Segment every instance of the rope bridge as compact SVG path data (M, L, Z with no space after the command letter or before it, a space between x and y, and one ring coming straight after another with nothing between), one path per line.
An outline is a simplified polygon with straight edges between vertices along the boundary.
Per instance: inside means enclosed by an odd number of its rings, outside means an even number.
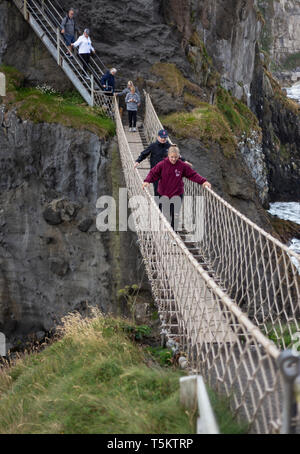
M283 398L287 390L287 383L280 372L285 356L282 350L291 346L295 333L299 333L300 313L300 292L299 257L236 210L212 190L203 188L189 181L185 182L185 198L182 213L183 222L196 227L181 232L180 236L175 233L159 209L150 192L142 189L143 180L149 169L149 164L145 164L137 170L133 168L135 160L144 147L139 134L132 135L123 127L116 98L100 91L100 79L105 67L99 58L92 58L87 74L79 57L75 53L73 59L67 58L68 49L60 33L60 24L64 13L57 0L12 0L68 77L89 105L99 106L116 121L119 146L126 183L130 197L137 197L142 201L139 212L140 218L149 220L149 229L136 227L140 248L159 312L163 330L171 341L185 352L192 370L203 375L210 386L230 397L232 411L249 424L252 433L276 433L285 429L287 415L283 416ZM157 133L162 127L151 101L149 94L145 93L146 107L143 131L148 142L156 141Z
M169 337L185 351L192 369L197 373L201 373L213 388L229 396L233 411L243 420L249 423L251 431L255 433L275 433L281 430L282 398L283 381L278 365L282 347L287 347L286 331L291 335L299 328L300 287L298 271L291 258L298 261L299 257L274 238L255 225L212 191L188 181L185 185L185 194L190 221L197 226L199 222L197 206L197 200L201 199L201 209L205 216L205 225L200 240L188 234L177 235L161 212L149 191L141 188L147 169L133 170L136 157L129 143L130 135L124 130L116 102L115 113L119 146L126 183L130 197L144 197L139 217L155 220L148 230L143 230L136 225L139 244L160 316L163 328ZM145 94L146 108L144 123L144 133L149 142L156 139L158 130L162 127L148 94ZM196 255L186 246L192 243ZM271 334L274 342L267 337Z

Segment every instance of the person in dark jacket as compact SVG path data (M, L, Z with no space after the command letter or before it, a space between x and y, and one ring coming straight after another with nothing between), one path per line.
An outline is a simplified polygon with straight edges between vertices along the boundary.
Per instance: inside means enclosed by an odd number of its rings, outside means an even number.
M75 43L75 38L76 32L80 32L79 31L76 24L74 16L75 14L74 10L71 8L68 12L67 16L62 20L61 27L61 33L62 33L67 46L68 46L69 50L68 56L72 58L72 48L71 44Z
M101 79L101 85L104 91L110 92L111 94L114 93L115 89L115 76L117 72L117 69L113 68L112 69L106 72L107 73L103 75Z
M159 130L157 141L153 143L146 149L142 152L136 161L135 168L137 168L141 162L150 156L150 165L152 169L160 162L168 156L168 151L172 144L168 140L168 132L165 130ZM155 196L158 196L158 181L154 181L154 192ZM187 162L182 157L179 158L184 162ZM191 166L191 165L188 161L187 164Z
M169 212L164 213L169 220L171 217L171 224L173 229L177 231L180 210L184 192L184 183L183 178L186 178L205 187L211 188L211 184L206 179L200 175L180 159L180 153L178 147L170 146L168 153L168 157L156 165L149 173L143 183L143 190L151 184L159 180L158 191L158 197L165 197L172 200L168 207ZM160 210L164 204L162 204L160 200Z

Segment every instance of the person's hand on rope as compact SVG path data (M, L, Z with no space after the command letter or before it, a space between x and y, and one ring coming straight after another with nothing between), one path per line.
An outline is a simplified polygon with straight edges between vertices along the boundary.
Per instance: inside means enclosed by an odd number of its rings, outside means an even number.
M141 163L137 162L134 164L134 168L136 169L139 165Z
M143 184L143 190L146 190L144 189L149 188L150 184L151 183L145 182Z
M185 161L185 163L191 167L193 167L193 164L188 161Z
M203 185L204 188L208 188L211 189L211 185L207 180Z

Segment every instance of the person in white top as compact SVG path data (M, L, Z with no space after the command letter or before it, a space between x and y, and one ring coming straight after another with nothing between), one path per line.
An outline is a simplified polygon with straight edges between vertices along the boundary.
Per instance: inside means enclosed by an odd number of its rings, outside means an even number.
M92 42L89 35L90 33L89 29L85 29L83 35L80 36L75 43L71 44L72 47L79 48L79 55L83 62L83 68L86 73L87 73L88 69L88 65L90 60L90 56L91 52L95 53L95 50L93 46L92 47ZM89 75L85 75L86 78L89 79Z

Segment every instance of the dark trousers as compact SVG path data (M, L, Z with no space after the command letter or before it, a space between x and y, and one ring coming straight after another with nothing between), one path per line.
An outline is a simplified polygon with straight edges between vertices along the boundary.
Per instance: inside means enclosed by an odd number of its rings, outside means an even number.
M136 127L137 119L137 111L132 111L128 110L129 126L130 128L134 127L134 128Z
M90 60L90 53L85 53L87 54L79 54L81 59L83 63L83 68L86 73L88 73L88 67Z
M154 195L160 197L158 191L158 189L159 181L157 181L153 183L154 191Z
M159 208L170 223L173 230L178 231L179 225L179 217L182 205L183 199L183 195L179 196L176 196L171 199L169 199L166 197L162 197L159 194L158 197L160 197L159 202L158 200Z

